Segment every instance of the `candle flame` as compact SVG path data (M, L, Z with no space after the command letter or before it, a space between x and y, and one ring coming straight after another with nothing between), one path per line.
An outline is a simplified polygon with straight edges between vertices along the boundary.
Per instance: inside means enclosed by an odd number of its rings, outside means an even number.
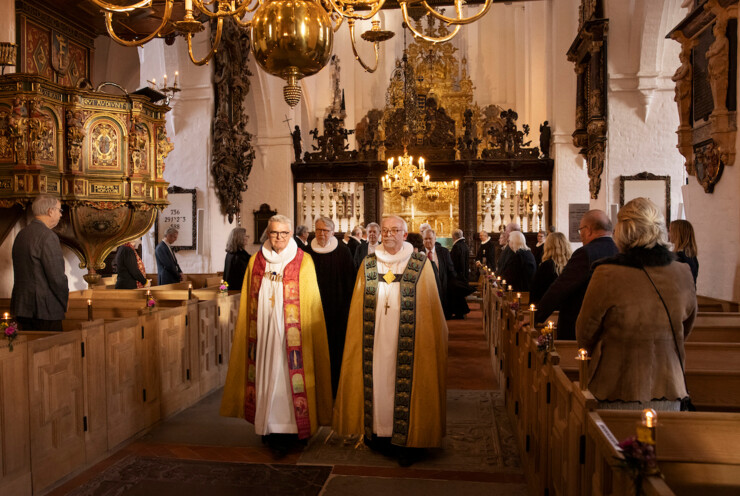
M530 308L529 306L530 311L535 311L536 309L535 305L534 304L530 304Z

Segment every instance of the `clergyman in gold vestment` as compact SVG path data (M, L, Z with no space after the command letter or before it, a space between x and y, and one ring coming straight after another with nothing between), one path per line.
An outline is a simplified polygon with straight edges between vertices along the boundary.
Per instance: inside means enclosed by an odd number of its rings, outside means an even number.
M349 315L339 388L334 408L333 429L341 435L363 435L370 447L397 455L402 467L414 462L419 453L409 456L410 450L402 449L440 447L445 433L446 410L447 336L448 332L432 267L423 254L414 253L411 244L404 241L408 233L405 221L398 217L388 217L382 221L382 243L373 254L363 260L356 281Z

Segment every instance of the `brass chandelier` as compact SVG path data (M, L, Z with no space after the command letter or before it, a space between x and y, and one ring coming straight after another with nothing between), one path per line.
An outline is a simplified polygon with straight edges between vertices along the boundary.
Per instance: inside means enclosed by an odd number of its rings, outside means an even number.
M389 192L397 191L400 196L404 198L410 198L419 188L428 189L430 184L429 180L429 176L426 172L423 158L419 158L418 163L418 168L413 162L413 157L408 155L406 148L404 148L404 155L398 157L399 164L394 167L394 158L387 159L387 174L381 177L382 186L384 191Z
M197 65L206 64L218 50L225 18L231 18L241 26L250 28L250 38L256 61L268 73L286 80L284 99L293 108L300 100L301 92L298 80L316 73L327 64L333 51L333 35L346 19L355 58L366 71L373 72L378 68L380 43L394 36L394 32L381 29L379 20L373 19L384 5L386 0L184 0L184 16L180 21L171 20L175 4L183 2L176 0L139 0L127 5L119 5L102 0L88 0L103 9L107 32L116 42L129 47L141 46L156 37L164 37L175 33L186 36L190 60ZM433 42L443 42L452 39L463 25L477 21L488 11L493 0L486 0L480 10L472 16L464 17L462 12L463 0L454 0L455 17L448 17L437 11L424 0L397 0L405 23L415 36ZM160 25L155 30L142 38L127 40L114 32L113 14L127 15L146 9L151 9L154 3L164 4ZM454 28L448 34L434 38L415 29L409 18L409 7L419 9ZM364 40L373 44L375 61L373 65L366 64L357 52L355 38L355 23L359 20L372 20L372 28L361 35ZM195 34L204 30L204 23L210 20L216 21L215 33L210 51L200 60L193 54L192 39ZM243 20L248 13L253 13L251 19Z

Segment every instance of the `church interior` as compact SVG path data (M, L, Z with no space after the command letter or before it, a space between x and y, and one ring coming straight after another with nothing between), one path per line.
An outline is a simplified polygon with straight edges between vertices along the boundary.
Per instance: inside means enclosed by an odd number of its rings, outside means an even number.
M427 1L253 0L0 0L0 280L0 311L7 312L14 284L13 242L31 221L30 204L41 193L59 197L63 211L57 228L71 295L62 333L23 331L16 339L0 340L0 495L204 494L378 494L629 495L738 494L740 483L740 375L740 168L735 163L737 136L738 0L441 0ZM429 223L442 246L453 247L453 231L461 230L471 251L472 311L465 320L448 321L447 430L444 447L422 462L405 469L323 427L304 449L275 460L246 421L217 415L240 306L239 292L221 287L228 236L235 227L247 229L249 253L260 251L270 218L278 213L307 228L312 238L319 217L331 218L339 241L356 227L398 214L414 233ZM634 433L640 412L602 411L584 383L588 366L575 341L541 339L527 295L498 289L494 273L474 262L485 230L497 245L508 223L517 223L532 248L539 232L563 232L573 251L581 246L580 219L588 210L601 209L616 224L618 209L636 197L649 197L668 222L682 218L694 225L700 270L695 283L699 311L686 351L686 382L698 411L659 414L658 429L636 431L655 445L659 470L626 468L618 442ZM126 292L110 287L117 247L137 239L150 288ZM173 248L185 278L181 283L157 287L156 248L170 225L180 230ZM281 42L267 18L269 8L291 9L303 5L295 41Z

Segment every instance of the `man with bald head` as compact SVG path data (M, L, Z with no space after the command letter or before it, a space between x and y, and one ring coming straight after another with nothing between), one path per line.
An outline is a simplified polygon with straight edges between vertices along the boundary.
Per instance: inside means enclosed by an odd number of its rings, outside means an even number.
M560 275L549 288L540 301L536 314L536 322L544 322L555 310L560 311L557 326L557 339L570 340L575 340L575 325L592 272L592 263L599 259L616 255L619 251L611 237L613 228L611 222L606 213L600 210L590 210L582 217L578 230L584 246L575 251Z

